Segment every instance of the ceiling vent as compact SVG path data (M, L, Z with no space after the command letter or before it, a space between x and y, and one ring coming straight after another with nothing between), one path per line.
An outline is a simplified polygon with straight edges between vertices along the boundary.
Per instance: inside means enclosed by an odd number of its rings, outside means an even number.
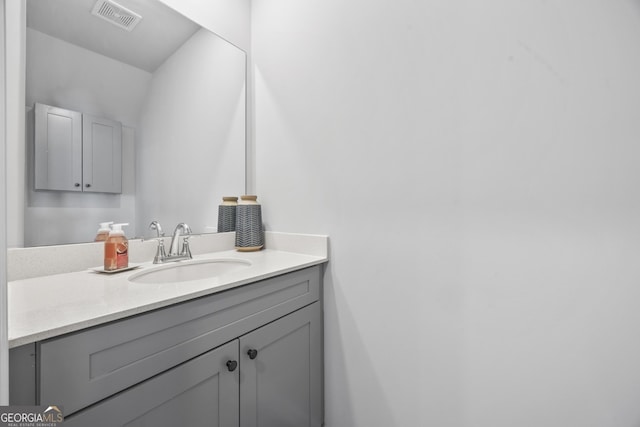
M101 18L115 25L128 31L132 31L133 29L142 19L140 15L126 8L111 0L98 0L93 9L92 14Z

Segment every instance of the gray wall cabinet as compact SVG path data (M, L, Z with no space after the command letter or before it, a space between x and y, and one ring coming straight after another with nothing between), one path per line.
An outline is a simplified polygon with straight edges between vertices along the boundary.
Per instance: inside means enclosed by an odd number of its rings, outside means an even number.
M122 193L122 127L119 122L47 105L35 103L35 120L34 181L36 190L49 190L87 192Z
M315 266L85 330L12 349L10 353L11 371L15 372L10 391L11 404L55 404L64 406L66 426L165 426L320 427L323 422L323 372L322 345L321 266Z
M82 183L84 191L107 193L122 193L122 127L120 123L109 119L83 114L82 120L83 126L83 163L82 167L83 179Z

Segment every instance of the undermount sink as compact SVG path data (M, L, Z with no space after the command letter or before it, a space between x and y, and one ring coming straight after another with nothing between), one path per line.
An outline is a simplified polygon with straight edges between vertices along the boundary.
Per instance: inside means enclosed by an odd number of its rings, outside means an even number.
M172 283L199 280L216 277L221 275L246 268L251 266L251 262L247 260L237 259L209 259L207 260L200 260L182 261L160 266L149 270L142 271L132 275L128 280L135 283L154 284Z

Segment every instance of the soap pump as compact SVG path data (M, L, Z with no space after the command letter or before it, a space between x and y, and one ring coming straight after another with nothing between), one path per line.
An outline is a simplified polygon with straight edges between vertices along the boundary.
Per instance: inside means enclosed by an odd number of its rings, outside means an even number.
M97 242L102 241L106 241L108 237L111 230L110 225L114 223L112 221L110 222L101 222L94 241Z
M111 271L128 268L128 241L122 229L123 226L130 225L127 223L118 223L113 225L105 244L104 257L104 271Z

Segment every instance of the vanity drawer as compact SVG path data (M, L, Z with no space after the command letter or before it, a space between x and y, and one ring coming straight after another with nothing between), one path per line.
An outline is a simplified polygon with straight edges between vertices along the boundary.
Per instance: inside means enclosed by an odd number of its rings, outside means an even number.
M86 330L41 342L38 349L39 365L39 403L63 405L67 415L149 378L311 303L319 299L320 285L320 267L316 266L258 282Z

